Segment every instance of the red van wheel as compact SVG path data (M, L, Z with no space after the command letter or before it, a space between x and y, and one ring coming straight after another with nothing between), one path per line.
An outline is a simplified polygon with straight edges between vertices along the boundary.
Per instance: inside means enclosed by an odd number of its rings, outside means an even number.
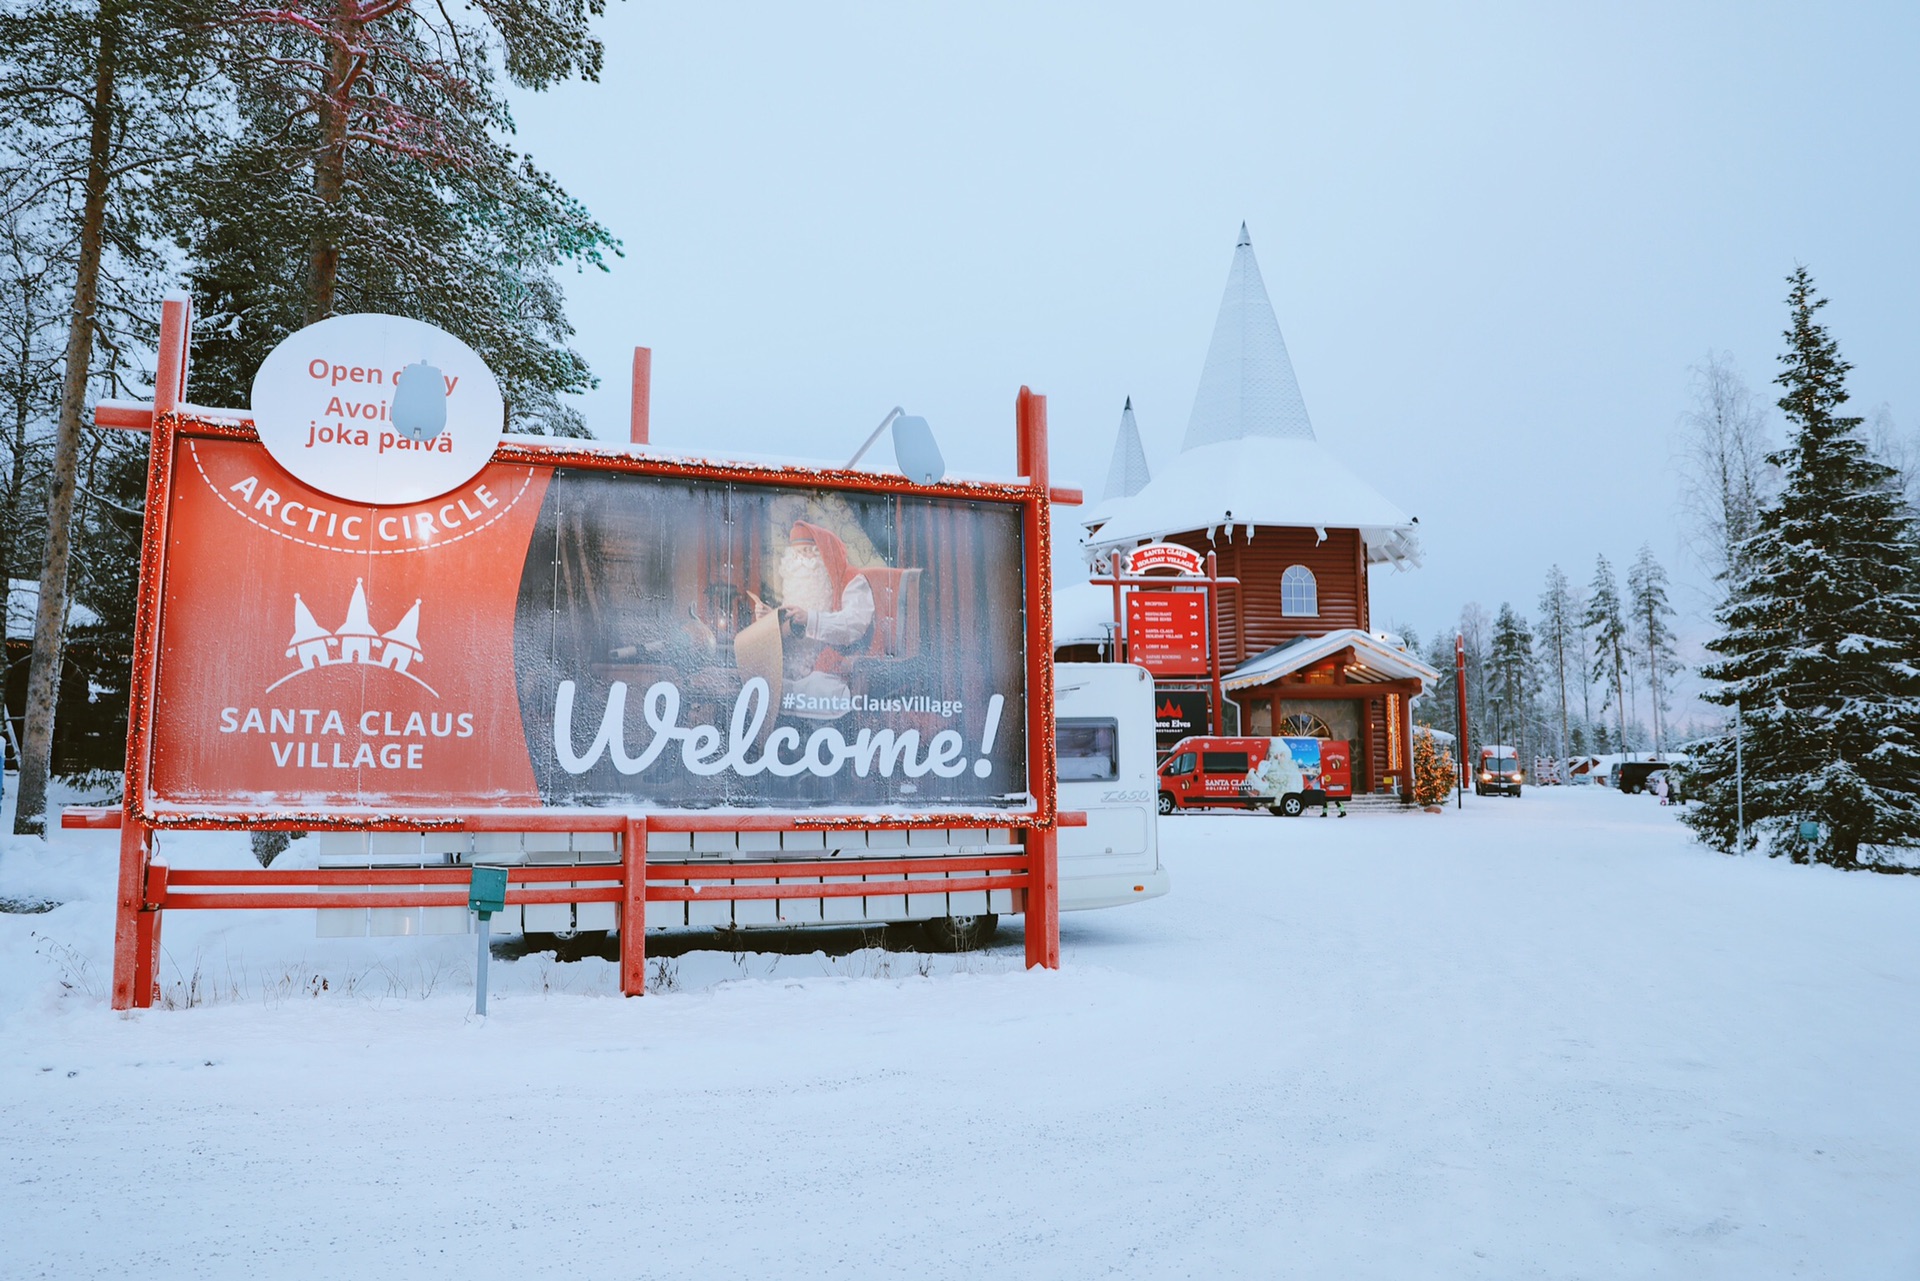
M1297 794L1289 794L1282 798L1277 808L1277 812L1288 817L1296 817L1302 814L1305 807L1303 798Z
M1175 810L1175 802L1171 793L1163 791L1159 793L1157 804L1157 812L1161 815L1171 815Z

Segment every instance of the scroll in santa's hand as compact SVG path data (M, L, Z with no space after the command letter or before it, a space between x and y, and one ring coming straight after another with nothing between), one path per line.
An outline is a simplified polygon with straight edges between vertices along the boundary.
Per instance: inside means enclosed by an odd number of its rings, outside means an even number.
M769 689L769 705L759 734L755 740L755 746L762 744L778 719L782 689L783 661L783 644L778 611L771 611L764 614L738 633L734 641L734 662L744 680L757 676L765 680Z

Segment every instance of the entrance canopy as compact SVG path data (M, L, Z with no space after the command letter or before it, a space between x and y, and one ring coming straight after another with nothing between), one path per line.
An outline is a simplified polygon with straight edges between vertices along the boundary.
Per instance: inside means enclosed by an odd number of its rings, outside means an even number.
M1412 681L1423 691L1440 674L1409 652L1360 629L1341 629L1315 637L1298 637L1254 657L1223 678L1223 687L1230 692L1266 685L1316 665L1349 649L1353 652L1340 674L1342 684L1383 684Z

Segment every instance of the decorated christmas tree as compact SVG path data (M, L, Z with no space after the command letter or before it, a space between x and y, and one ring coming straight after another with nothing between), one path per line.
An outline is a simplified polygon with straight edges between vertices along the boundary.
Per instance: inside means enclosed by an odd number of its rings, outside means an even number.
M1456 771L1451 748L1439 748L1432 734L1416 732L1414 739L1414 798L1418 805L1438 805L1445 801L1456 785Z

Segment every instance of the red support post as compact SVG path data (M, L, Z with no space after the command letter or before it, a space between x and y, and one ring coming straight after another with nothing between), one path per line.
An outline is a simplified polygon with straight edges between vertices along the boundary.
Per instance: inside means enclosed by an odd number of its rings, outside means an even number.
M1028 640L1027 689L1029 784L1037 800L1036 826L1026 829L1029 872L1025 917L1027 965L1059 967L1057 844L1057 788L1053 704L1053 645L1050 548L1050 500L1046 400L1023 386L1016 405L1017 450L1021 471L1030 484L1025 523Z
M1028 828L1025 842L1029 860L1029 885L1025 918L1025 959L1027 968L1059 969L1060 965L1058 880L1058 829L1049 828Z
M152 999L151 984L143 986L139 984L140 958L144 955L145 885L149 847L149 830L135 822L127 821L120 828L120 864L116 910L115 939L111 1003L116 1010L150 1006Z
M151 832L136 820L144 796L153 689L158 657L158 617L177 410L186 392L188 354L191 340L191 302L182 295L163 302L155 376L155 394L140 569L128 721L128 770L125 774L112 995L114 1009L145 1008L154 1003L161 910L147 911Z
M630 422L632 443L638 445L649 444L650 415L651 349L646 347L635 347L632 368L631 415Z
M1219 618L1219 577L1217 567L1217 553L1209 550L1206 560L1205 594L1207 602L1206 615L1209 637L1209 671L1212 695L1210 721L1211 733L1217 736L1223 732L1224 713Z
M644 995L646 978L645 905L647 886L647 819L645 815L633 814L626 818L622 840L624 895L620 923L621 990L623 995L635 997Z
M1463 634L1456 634L1456 691L1458 739L1457 745L1456 775L1458 784L1456 808L1462 808L1468 764L1468 725L1466 691L1466 659Z
M1122 583L1122 554L1117 549L1110 554L1109 562L1113 581L1113 609L1115 624L1112 640L1113 661L1120 662L1127 661L1125 652L1126 636L1124 609L1124 589Z

